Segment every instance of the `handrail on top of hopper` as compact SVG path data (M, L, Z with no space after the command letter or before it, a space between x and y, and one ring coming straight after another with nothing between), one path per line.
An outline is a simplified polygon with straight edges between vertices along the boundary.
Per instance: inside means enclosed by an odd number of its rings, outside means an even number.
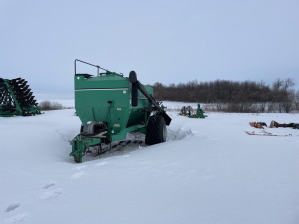
M101 67L97 65L94 65L90 63L77 59L75 59L74 63L75 73L75 77L77 73L76 72L76 62L79 61L79 62L87 64L92 66L97 67L97 76L99 76L99 69L105 70L106 72L110 72L110 71Z

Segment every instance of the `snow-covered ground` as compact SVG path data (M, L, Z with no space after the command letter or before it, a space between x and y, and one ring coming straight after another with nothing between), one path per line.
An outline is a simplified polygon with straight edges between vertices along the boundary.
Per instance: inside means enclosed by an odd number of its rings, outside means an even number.
M279 128L275 129L266 128L265 131L280 135L293 134L287 137L249 136L244 131L255 131L262 134L262 131L249 126L249 121L265 121L268 125L272 119L281 123L298 122L298 115L290 114L241 114L207 113L209 117L205 119L192 119L177 116L173 111L169 113L174 120L168 128L168 142L154 146L130 145L113 152L87 160L81 164L76 164L69 155L71 148L69 141L79 132L80 122L73 109L67 110L51 111L39 116L0 118L0 150L1 154L0 191L0 223L32 223L36 224L59 223L63 224L98 223L219 223L237 224L244 223L265 223L276 224L299 223L299 130Z

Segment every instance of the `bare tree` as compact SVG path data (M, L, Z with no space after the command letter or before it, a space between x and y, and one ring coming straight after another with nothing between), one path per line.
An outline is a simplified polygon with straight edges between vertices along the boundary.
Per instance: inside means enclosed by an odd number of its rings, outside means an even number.
M279 77L273 84L272 86L273 94L272 102L276 103L278 106L278 110L281 114L282 112L282 107L283 109L282 104L283 98L281 92L283 84L283 79L282 81Z
M289 78L285 80L284 80L282 88L282 100L283 98L282 106L286 113L289 113L293 108L293 106L295 98L295 90L292 88L296 85L295 84L293 80L294 79Z
M295 108L298 112L299 108L299 90L297 90L295 97L294 103L295 107Z

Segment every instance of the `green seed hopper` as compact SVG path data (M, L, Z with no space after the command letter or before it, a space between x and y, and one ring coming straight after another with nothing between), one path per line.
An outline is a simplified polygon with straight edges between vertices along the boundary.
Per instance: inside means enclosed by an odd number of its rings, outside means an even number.
M82 157L87 151L89 147L99 146L102 153L102 144L110 144L111 150L111 142L125 139L128 132L140 132L146 135L145 143L149 145L160 143L166 141L166 125L170 125L171 119L160 106L153 97L153 88L149 86L144 86L137 80L137 76L135 72L131 71L129 77L125 77L121 74L109 71L98 66L76 59L75 62L75 74L74 78L75 86L75 107L76 113L79 117L82 123L80 133L71 141L72 149L70 156L73 156L75 161L81 163ZM88 64L97 68L97 75L93 76L89 74L77 74L76 67L77 62ZM99 69L105 70L105 73L99 73Z
M27 84L28 82L21 78L12 79L12 80L0 78L0 116L4 117L19 116L29 116L39 114L41 114L41 111L39 107L31 90Z

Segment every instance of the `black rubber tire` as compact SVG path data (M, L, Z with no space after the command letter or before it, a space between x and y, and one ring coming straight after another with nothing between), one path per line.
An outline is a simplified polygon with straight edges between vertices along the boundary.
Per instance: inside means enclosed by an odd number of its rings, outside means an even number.
M147 128L147 132L145 140L145 143L148 145L152 145L161 143L166 141L167 134L166 129L166 124L164 119L163 116L159 115L154 115L149 118L149 120Z

